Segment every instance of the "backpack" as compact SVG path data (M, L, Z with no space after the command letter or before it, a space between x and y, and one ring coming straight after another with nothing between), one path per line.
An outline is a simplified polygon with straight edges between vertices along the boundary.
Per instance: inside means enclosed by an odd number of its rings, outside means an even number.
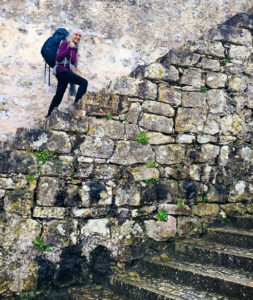
M52 68L55 66L56 62L56 57L57 53L60 43L64 40L66 40L66 38L69 33L66 29L62 28L58 28L53 35L46 40L41 49L41 53L45 61L44 80L45 82L46 72L46 66L48 63L49 69L49 86L50 84L50 67Z

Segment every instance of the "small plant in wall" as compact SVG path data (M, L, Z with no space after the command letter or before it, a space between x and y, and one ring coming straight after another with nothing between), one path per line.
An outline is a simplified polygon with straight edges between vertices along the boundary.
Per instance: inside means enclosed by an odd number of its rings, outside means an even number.
M203 204L204 203L207 203L208 199L208 196L206 195L204 195L202 199Z
M37 236L33 242L36 248L41 251L51 251L51 250L50 246L44 244L44 240L43 237Z
M160 179L158 178L149 178L145 180L146 186L149 187L153 185L154 184L158 184Z
M203 93L206 93L208 91L208 87L204 86L202 86L200 91Z
M156 162L154 161L147 161L145 165L146 167L151 168L155 168L156 164Z
M158 212L157 217L158 221L168 221L168 215L165 209L162 209Z
M137 139L138 142L143 145L147 145L148 144L148 140L146 132L143 131L139 133Z
M184 205L185 204L183 199L181 198L177 198L177 200L176 201L178 206L183 207Z
M109 113L108 112L107 117L108 120L112 120L112 115L113 114Z

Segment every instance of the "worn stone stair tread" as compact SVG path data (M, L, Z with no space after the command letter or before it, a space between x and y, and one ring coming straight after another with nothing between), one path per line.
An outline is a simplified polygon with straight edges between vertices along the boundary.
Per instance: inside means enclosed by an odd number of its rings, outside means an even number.
M231 225L237 228L243 228L247 230L249 230L253 229L253 215L245 215L241 216L232 216L230 217Z
M213 251L230 255L234 255L251 259L253 259L253 249L245 249L237 247L219 243L215 242L210 242L206 240L198 239L193 239L189 240L185 240L175 243L180 243L193 246L194 247L199 248L206 249L210 251Z
M232 234L236 234L243 235L251 237L253 237L253 230L245 230L240 228L226 227L221 227L215 228L217 227L213 228L212 227L207 229L209 230L207 231L218 232L222 232Z
M199 275L211 278L217 278L227 282L238 284L253 289L253 280L252 276L247 274L247 276L244 274L222 267L210 265L204 265L196 263L188 262L187 261L181 262L178 261L174 258L170 256L166 257L154 257L150 260L145 258L142 263L150 264L154 264L179 270L180 271L186 271L194 275L196 274Z
M149 276L140 276L136 273L138 276L134 277L128 276L125 274L116 274L111 277L111 283L114 284L116 283L130 287L133 293L133 298L129 295L128 299L132 299L136 300L143 299L148 299L148 298L139 298L134 295L134 290L138 291L140 295L142 289L143 291L142 297L145 295L145 291L152 294L154 300L155 294L159 300L167 299L174 300L191 300L204 299L208 300L215 299L229 299L221 295L207 291L203 291L195 290L194 288L178 284L173 283L168 280L164 279L163 280Z

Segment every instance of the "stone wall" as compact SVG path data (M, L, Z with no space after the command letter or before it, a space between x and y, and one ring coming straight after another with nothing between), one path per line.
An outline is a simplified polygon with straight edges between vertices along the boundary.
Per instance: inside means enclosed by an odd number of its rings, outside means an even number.
M206 34L205 39L189 42L179 50L172 50L155 62L138 68L128 77L114 79L107 88L98 93L89 92L76 107L55 110L43 129L31 129L21 128L17 130L14 143L2 143L0 157L0 293L5 295L15 292L34 290L50 284L62 287L86 279L91 268L89 263L97 252L104 251L117 261L126 262L144 255L156 242L169 241L175 237L189 238L204 233L206 228L214 222L225 222L233 214L253 214L252 196L253 192L252 178L253 174L252 129L253 90L252 35L253 30L252 15L240 14Z
M85 38L80 46L80 56L79 67L83 74L88 79L90 91L98 90L108 84L111 79L118 76L127 75L138 65L150 63L167 52L172 47L178 47L189 39L193 40L199 38L205 31L226 20L238 12L245 12L252 7L252 0L172 0L87 0L83 1L77 0L24 0L0 0L0 67L1 71L0 86L0 140L6 139L15 133L16 127L26 127L37 124L39 120L44 118L55 91L56 81L53 75L51 88L43 81L44 65L40 52L43 43L59 26L69 29L79 26L85 31ZM61 106L68 105L70 100L66 96Z

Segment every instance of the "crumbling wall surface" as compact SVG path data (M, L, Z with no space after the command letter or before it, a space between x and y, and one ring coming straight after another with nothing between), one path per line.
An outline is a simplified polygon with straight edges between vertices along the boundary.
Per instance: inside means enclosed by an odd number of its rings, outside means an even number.
M128 261L144 255L155 242L167 241L177 236L189 238L205 232L206 227L216 221L226 220L233 214L253 214L252 164L253 160L252 141L253 78L252 47L253 15L239 14L225 24L211 30L203 39L188 43L178 51L171 51L153 63L137 68L130 77L123 77L113 80L108 88L98 93L91 92L84 96L78 106L66 109L55 110L43 129L18 128L13 144L1 143L0 161L0 293L4 295L41 288L49 283L59 287L86 280L89 272L95 267L90 262L100 255L105 260L102 266L95 262L97 277L110 268L110 260Z
M7 139L9 135L13 135L17 127L27 127L37 123L44 118L55 91L56 81L53 76L51 87L44 83L43 77L44 69L44 64L40 54L40 50L45 40L59 27L70 29L74 27L80 27L85 31L85 36L80 47L80 56L79 67L83 74L89 81L89 91L97 90L107 85L110 80L118 76L127 75L138 65L150 63L167 52L169 48L179 46L189 39L197 39L202 33L218 24L223 22L238 12L246 12L252 5L252 0L187 0L116 0L63 0L59 1L51 0L0 0L0 67L1 71L0 86L0 140ZM67 105L69 99L65 97L62 105Z

